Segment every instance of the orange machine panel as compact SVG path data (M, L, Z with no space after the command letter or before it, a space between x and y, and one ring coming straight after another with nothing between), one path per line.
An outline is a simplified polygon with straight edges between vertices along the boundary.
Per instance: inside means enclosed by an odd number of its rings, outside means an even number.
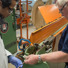
M62 18L54 22L49 24L50 25L45 25L45 26L32 33L30 37L30 41L33 43L40 43L46 39L54 33L59 29L66 24L67 24L68 20L66 18Z
M46 23L52 22L56 19L62 16L59 12L59 11L58 7L54 4L50 5L49 5L38 7Z

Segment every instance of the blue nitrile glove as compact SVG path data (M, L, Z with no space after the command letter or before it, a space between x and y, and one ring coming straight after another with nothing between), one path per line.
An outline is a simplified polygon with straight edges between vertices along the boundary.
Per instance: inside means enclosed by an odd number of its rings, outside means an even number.
M20 68L24 67L23 66L22 61L16 57L15 57L11 55L9 56L8 57L8 62L16 66L16 68L18 68L20 65Z

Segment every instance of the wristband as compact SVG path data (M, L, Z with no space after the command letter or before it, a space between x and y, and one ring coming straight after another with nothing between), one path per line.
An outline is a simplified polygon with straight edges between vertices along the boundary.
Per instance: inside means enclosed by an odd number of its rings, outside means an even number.
M39 54L38 58L38 62L42 62L41 56Z

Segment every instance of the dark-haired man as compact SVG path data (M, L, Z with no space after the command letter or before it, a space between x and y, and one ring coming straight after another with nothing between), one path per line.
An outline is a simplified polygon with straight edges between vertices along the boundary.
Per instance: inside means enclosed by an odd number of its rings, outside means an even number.
M18 68L20 65L20 68L22 68L23 64L22 66L22 61L19 59L11 55L9 52L5 50L3 41L0 34L0 68L8 68L8 62L11 63L17 67L15 68ZM6 24L3 19L8 16L9 16L11 12L16 4L16 1L18 0L0 0L0 27L4 24L2 23ZM1 27L0 29L1 31ZM5 31L5 30L4 29L4 31Z

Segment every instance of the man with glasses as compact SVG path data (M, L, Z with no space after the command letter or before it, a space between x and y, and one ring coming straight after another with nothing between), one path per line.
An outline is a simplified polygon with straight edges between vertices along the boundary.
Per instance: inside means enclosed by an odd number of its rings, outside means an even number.
M68 0L64 0L60 1L62 0L57 0L56 4L58 7L60 11L60 13L68 19Z
M1 37L1 34L0 36L0 68L8 68L8 62L11 63L17 67L15 68L22 68L23 65L21 60L11 55L10 52L9 52L6 50L5 50L3 41ZM5 28L4 30L1 28L3 24L6 24L6 22L4 20L5 17L9 16L11 12L16 4L17 0L0 0L0 29L3 33L6 32ZM7 25L7 26L8 26L9 25ZM5 32L3 32L3 31L4 31Z
M65 62L66 64L66 68L68 68L68 25L63 32L59 42L58 50L60 51L58 51L46 54L36 55L30 55L26 57L25 56L25 60L24 63L28 64L32 64L30 65L35 64L38 63L36 62L43 60L41 61L54 62L59 62L57 63L61 62ZM68 20L68 0L57 0L56 4L58 7L62 15L66 17ZM62 22L61 21L61 23L62 23Z

